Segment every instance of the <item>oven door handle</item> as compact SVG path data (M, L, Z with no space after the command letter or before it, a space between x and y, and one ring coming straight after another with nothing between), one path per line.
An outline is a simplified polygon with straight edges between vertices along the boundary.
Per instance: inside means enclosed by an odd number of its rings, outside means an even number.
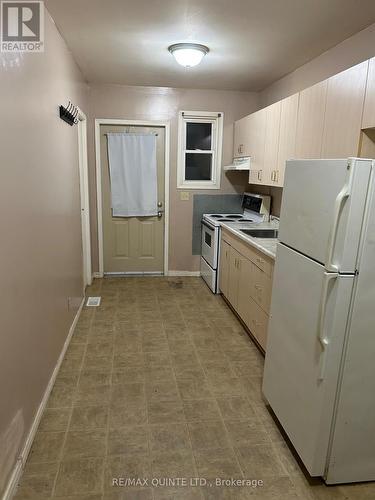
M204 226L205 226L214 231L215 231L216 227L215 229L215 226L212 225L207 222L202 220L201 224Z

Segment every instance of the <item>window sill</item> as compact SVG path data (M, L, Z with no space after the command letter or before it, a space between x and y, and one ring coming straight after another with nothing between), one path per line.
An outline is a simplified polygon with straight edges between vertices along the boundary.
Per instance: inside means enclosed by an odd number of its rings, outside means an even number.
M220 186L221 185L196 182L191 181L193 182L185 183L180 183L177 185L177 189L190 190L220 190Z

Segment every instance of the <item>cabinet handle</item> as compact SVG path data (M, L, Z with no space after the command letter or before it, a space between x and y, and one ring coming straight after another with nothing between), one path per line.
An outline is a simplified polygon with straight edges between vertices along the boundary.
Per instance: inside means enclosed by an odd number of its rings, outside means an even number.
M262 179L262 170L259 170L258 172L258 176L257 176L259 181L263 180Z
M274 181L277 182L279 181L279 170L275 170L275 176Z
M271 173L271 181L274 181L274 171L275 173L274 169Z

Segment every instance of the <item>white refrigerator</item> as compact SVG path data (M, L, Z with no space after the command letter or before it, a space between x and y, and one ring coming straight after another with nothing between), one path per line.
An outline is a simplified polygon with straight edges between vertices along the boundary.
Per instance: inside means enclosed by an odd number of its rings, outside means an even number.
M375 164L373 160L351 158L332 160L293 160L287 162L275 269L263 384L263 393L311 476L322 476L328 484L375 480L375 211L374 178Z

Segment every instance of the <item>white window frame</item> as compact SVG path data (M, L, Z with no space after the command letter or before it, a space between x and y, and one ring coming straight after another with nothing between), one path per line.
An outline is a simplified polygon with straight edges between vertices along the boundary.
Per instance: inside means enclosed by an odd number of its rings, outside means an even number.
M180 111L178 122L178 147L177 170L177 189L197 189L201 190L210 189L220 189L221 179L222 148L223 134L223 118L224 116L222 112ZM212 153L212 166L211 170L212 176L211 180L206 181L188 180L185 179L185 153ZM212 137L211 150L193 150L191 151L186 149L186 122L201 123L212 123Z

